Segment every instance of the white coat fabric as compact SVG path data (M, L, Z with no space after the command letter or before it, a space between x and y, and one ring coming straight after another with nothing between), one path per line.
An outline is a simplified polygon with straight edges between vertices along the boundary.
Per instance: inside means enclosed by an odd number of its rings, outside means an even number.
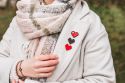
M116 83L115 80L115 73L113 65L113 62L111 54L111 50L107 32L106 31L100 20L100 19L94 12L90 10L86 2L84 1L79 0L74 11L67 21L60 35L55 48L54 53L58 55L59 59L59 63L56 69L51 77L47 79L45 83ZM9 83L9 78L10 72L12 67L15 62L26 57L26 55L23 50L22 45L23 47L23 43L29 42L20 30L19 27L16 22L16 19L14 18L11 23L8 29L4 35L2 41L1 39L0 48L0 83ZM68 39L71 38L75 40L73 44L69 44L69 43ZM36 82L31 82L33 81L28 79L24 82L27 83L34 83ZM70 34L72 33L78 33L76 34Z

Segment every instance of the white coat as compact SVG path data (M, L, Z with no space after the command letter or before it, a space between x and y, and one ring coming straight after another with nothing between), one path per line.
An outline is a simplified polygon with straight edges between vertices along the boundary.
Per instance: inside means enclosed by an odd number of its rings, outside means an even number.
M116 83L115 80L115 74L111 52L110 44L109 42L108 35L103 25L100 20L100 19L94 12L90 10L86 2L84 1L79 0L74 11L66 23L60 35L55 48L54 53L58 55L59 59L59 63L56 69L51 77L47 79L47 83ZM20 30L19 27L16 22L16 19L14 18L11 23L8 29L4 35L2 41L1 39L0 48L0 83L9 83L9 77L11 69L13 65L18 59L22 59L26 57L26 55L23 50L22 47L23 43L29 42L24 36ZM74 43L70 45L68 39L71 38L75 40L75 42ZM25 83L31 83L30 80L27 79Z

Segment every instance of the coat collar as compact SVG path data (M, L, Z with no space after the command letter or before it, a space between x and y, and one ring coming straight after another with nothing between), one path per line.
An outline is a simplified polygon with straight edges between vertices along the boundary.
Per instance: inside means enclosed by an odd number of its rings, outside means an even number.
M87 2L82 0L81 2L82 8L81 9L81 13L79 17L80 17L80 20L90 13L90 10L88 5Z
M88 22L88 18L87 14L89 13L89 9L87 3L84 1L79 1L76 6L74 10L69 18L62 31L57 42L54 52L54 54L57 54L59 58L59 63L55 71L51 77L46 80L49 81L55 81L59 80L59 79L64 72L70 64L71 61L75 55L75 54L79 48L81 44L83 39L87 33L88 32L88 28L90 25ZM75 40L75 42L73 44L69 44L69 43L68 39L71 38ZM77 37L73 38L73 35L71 34L73 31L75 32L79 32L78 33ZM72 47L72 49L68 50L66 50L66 44L71 45ZM85 3L84 4L83 7L81 7L81 2ZM82 22L81 20L82 18Z

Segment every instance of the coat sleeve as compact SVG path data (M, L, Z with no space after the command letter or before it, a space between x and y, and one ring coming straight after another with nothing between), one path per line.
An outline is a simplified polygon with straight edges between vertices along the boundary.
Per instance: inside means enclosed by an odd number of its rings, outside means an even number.
M10 53L11 44L12 40L11 39L13 36L13 21L12 21L8 29L4 35L3 38L0 43L0 82L3 83L9 83L9 77L12 65L13 65L16 60L15 59L10 57L11 56Z
M94 19L94 20L91 25L90 30L88 33L88 34L84 42L86 42L86 45L83 45L82 49L83 48L82 52L85 52L81 54L84 56L85 56L84 59L84 64L83 64L84 66L83 79L79 79L66 81L60 82L49 82L52 83L116 83L114 67L113 66L113 62L112 58L110 45L107 33L98 16L91 17Z

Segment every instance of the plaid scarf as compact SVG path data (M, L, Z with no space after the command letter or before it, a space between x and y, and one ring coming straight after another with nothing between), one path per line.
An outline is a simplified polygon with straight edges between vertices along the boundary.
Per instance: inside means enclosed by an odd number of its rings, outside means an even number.
M20 29L24 35L29 41L28 43L24 43L23 46L23 48L27 56L26 58L29 58L33 56L39 55L43 55L52 53L56 44L59 34L62 30L65 23L72 12L72 10L76 3L76 0L57 0L53 1L53 3L48 5L40 4L42 3L38 0L20 0L22 1L18 1L17 6L18 9L16 13L17 13L16 18L17 23Z

